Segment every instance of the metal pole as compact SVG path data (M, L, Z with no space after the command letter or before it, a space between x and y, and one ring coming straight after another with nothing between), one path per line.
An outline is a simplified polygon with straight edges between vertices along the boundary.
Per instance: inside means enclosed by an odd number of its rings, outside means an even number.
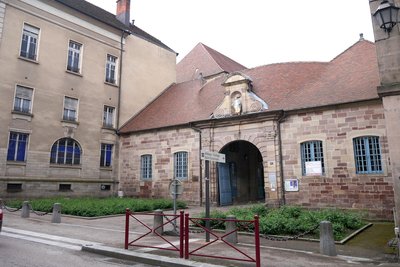
M206 242L210 242L210 232L209 234L210 228L210 219L209 221L210 215L210 182L209 184L210 177L209 179L210 173L209 164L209 160L205 160L205 179L206 183L205 185L206 195L205 212L205 216L207 219L205 222L205 226L207 230L206 233Z
M260 216L256 215L254 217L254 225L255 231L254 229L255 241L255 245L256 263L256 267L261 267L260 247L260 243L259 228L259 217Z
M184 212L182 209L180 212L180 217L179 215L180 221L180 229L179 233L180 237L180 258L184 258L184 227Z
M174 178L173 183L173 203L174 215L176 215L177 209L177 190L178 184L176 180L176 178ZM174 226L174 230L175 234L177 232L177 228L176 219L172 222L173 228Z
M185 240L184 244L185 250L185 259L188 259L189 257L189 214L185 214Z
M126 210L126 214L125 229L125 249L128 249L129 237L129 223L130 209L127 208Z

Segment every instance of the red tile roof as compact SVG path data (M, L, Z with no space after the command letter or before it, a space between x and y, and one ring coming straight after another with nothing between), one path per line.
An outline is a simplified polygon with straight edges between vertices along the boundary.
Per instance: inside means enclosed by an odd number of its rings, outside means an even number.
M199 77L200 73L204 77L211 76L220 73L224 72L228 73L241 70L246 69L246 67L209 47L199 42L177 65L177 83L193 80Z
M378 98L377 89L379 82L379 75L375 48L374 44L368 41L360 40L330 62L297 62L273 64L240 71L252 79L253 91L269 105L267 112L274 110L292 110L359 101ZM173 85L143 110L129 121L120 129L120 133L126 133L144 130L184 124L201 120L209 119L214 110L223 100L225 91L222 85L227 76L222 76L203 85L201 80L194 80Z

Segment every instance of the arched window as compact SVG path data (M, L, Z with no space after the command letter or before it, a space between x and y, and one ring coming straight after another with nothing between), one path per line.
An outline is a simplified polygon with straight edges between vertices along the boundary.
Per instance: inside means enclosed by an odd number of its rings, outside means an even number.
M183 180L188 178L188 153L183 151L182 152L178 152L174 153L174 175L176 179Z
M58 140L53 144L51 151L50 163L59 164L74 165L78 165L80 164L81 154L81 148L77 141L71 138L62 138Z

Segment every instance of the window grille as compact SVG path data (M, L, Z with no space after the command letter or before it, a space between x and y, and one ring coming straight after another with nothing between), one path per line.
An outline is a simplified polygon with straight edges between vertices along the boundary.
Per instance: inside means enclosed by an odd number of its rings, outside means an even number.
M322 141L309 141L301 144L301 152L302 170L302 174L304 175L308 174L306 172L306 162L315 161L321 161L322 173L323 174L325 173L324 158L323 152Z
M381 153L379 141L379 137L375 136L366 136L353 139L354 152L356 171L356 173L361 174L383 173L381 172L383 171L382 166Z
M152 179L152 155L142 155L141 158L141 178L144 179Z
M176 179L180 179L180 180L189 178L188 177L188 153L186 152L176 152L174 155L174 174Z

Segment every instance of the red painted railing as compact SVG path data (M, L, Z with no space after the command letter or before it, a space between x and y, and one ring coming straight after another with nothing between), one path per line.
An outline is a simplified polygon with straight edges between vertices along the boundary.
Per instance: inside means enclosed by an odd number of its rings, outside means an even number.
M254 262L257 267L261 267L260 252L259 221L259 217L254 215L254 220L219 219L215 218L191 218L188 213L184 215L184 211L180 211L179 215L173 214L147 213L134 213L127 209L126 210L125 235L125 249L131 246L164 250L175 251L179 252L180 257L187 259L191 256L205 257L231 260L249 262ZM243 250L228 241L224 239L230 235L235 234L242 228L253 228L254 232L254 252L251 256ZM209 242L205 242L197 248L190 250L189 238L191 234L189 231L189 222L199 227L214 238ZM160 228L168 224L176 224L179 219L179 243L178 247L158 233ZM201 224L202 221L212 221L235 222L236 228L229 232L221 234L206 228L206 227ZM206 252L200 253L199 251L219 241L231 248L234 253L242 255L242 258L236 257L231 257L220 255L215 255L216 250L211 248L212 254L210 253L206 254ZM129 240L130 218L132 218L146 229L148 230L132 241ZM142 215L155 216L163 216L166 218L166 222L155 228L148 225L136 216L144 216ZM149 245L143 245L147 242L138 243L138 241L151 234L153 234L153 238L158 238L168 245L168 247L155 246ZM225 254L226 250L220 251Z
M175 251L179 252L180 257L183 258L183 254L184 228L184 212L182 211L178 214L168 214L146 213L134 213L127 209L126 210L125 233L125 249L128 249L129 246L141 247L146 248L151 248L163 250ZM176 224L177 219L179 222L179 243L178 247L158 233L161 228L165 225L170 224ZM131 241L129 241L130 218L132 218L141 225L148 230L148 231ZM155 228L148 225L138 218L139 215L157 216L163 216L166 218L166 222L159 226ZM151 234L163 241L163 244L168 244L170 247L165 247L146 245L141 244L137 243L139 240Z
M227 219L205 218L190 218L189 214L185 214L185 259L189 259L189 255L196 256L231 260L249 262L254 262L256 265L256 267L261 267L260 250L259 223L259 217L254 215L254 220L245 220ZM254 225L254 241L255 255L251 256L244 251L235 246L231 243L223 239L236 232L241 228L248 228L252 225ZM212 242L206 242L202 245L195 249L190 250L189 245L189 222L191 222L197 226L201 228L215 238ZM229 247L235 252L237 252L243 256L243 258L214 255L199 253L200 250L205 248L217 242L217 241L221 241ZM212 231L208 229L200 223L202 221L216 221L233 222L240 227L238 227L235 229L229 232L222 235Z

